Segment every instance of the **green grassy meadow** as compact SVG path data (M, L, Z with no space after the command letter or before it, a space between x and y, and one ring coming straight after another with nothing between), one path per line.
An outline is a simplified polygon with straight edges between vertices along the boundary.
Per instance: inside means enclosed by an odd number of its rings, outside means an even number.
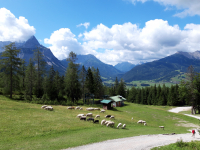
M100 113L99 111L91 111L95 115L101 115L100 121L105 118L104 116L108 114L115 116L115 126L114 128L103 126L100 124L94 124L91 122L80 120L76 118L77 114L85 114L89 112L85 110L87 107L83 105L83 110L68 110L66 106L53 106L54 110L50 111L41 109L42 105L27 103L19 101L14 101L0 95L0 148L1 150L24 149L29 150L33 149L42 150L48 149L49 150L63 149L76 146L113 139L149 134L180 133L187 133L190 127L179 126L181 120L198 125L199 121L194 118L188 117L182 114L178 114L167 112L173 107L140 105L126 102L124 107L118 107L113 110L108 110L104 113ZM116 127L119 122L127 125L126 129L117 129ZM141 119L147 121L147 127L136 122ZM160 129L158 126L165 126L165 130ZM134 120L131 120L132 116Z

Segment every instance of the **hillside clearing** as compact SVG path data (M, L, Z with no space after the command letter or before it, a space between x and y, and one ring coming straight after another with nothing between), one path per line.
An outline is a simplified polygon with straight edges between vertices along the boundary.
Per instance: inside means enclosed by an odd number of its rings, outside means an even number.
M180 123L177 121L183 120L198 125L198 120L181 114L169 113L171 112L166 111L172 107L142 105L130 103L125 103L125 107L119 107L112 110L107 110L104 114L97 111L91 112L95 115L99 114L101 116L100 120L105 119L105 115L115 115L115 126L114 128L103 126L89 122L80 120L76 118L77 114L83 113L85 114L89 112L85 110L88 107L83 106L84 111L78 110L68 110L66 106L53 106L54 111L49 111L41 109L41 105L14 101L0 95L0 114L1 118L0 127L1 125L0 131L1 135L0 140L0 150L15 149L39 149L43 150L46 149L50 150L61 149L94 143L113 139L129 137L150 134L150 135L154 134L181 133L187 133L191 127L176 126L175 124ZM127 125L126 129L117 129L116 127L119 122ZM141 119L147 121L147 127L136 122ZM165 126L165 130L159 129L158 126L162 126ZM178 118L178 120L173 120L173 118ZM131 120L132 116L134 120Z

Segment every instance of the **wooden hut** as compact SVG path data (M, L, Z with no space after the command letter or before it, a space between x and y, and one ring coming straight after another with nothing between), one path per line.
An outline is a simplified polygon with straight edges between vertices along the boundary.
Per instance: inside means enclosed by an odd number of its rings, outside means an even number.
M104 100L106 99L102 100L101 102L103 105L103 109L108 110L109 110L113 109L112 104L112 100Z

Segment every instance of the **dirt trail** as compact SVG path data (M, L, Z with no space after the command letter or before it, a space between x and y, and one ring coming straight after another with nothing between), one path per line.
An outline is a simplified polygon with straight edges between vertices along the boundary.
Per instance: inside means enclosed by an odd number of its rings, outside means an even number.
M182 139L185 142L189 142L193 140L197 140L200 141L200 135L198 134L197 133L195 137L191 137L192 134L190 133L188 133L186 134L165 135L160 134L156 135L144 135L131 137L118 139L103 141L104 142L95 143L77 147L65 149L68 150L112 150L136 150L150 150L151 148L166 145L170 145L168 144L175 143L178 139ZM181 111L186 111L192 108L190 107L179 107L169 110L171 112L177 113ZM193 117L200 119L200 117L197 117L193 115L187 115Z

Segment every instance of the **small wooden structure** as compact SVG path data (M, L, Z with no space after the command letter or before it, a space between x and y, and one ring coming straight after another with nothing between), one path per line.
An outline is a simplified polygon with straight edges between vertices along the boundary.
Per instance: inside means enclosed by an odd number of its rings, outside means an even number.
M125 98L119 95L115 96L110 97L110 98L113 102L113 107L120 107L124 105L124 101L127 100Z
M108 110L109 110L113 109L112 104L112 100L104 100L106 99L102 100L101 102L103 105L103 109Z

